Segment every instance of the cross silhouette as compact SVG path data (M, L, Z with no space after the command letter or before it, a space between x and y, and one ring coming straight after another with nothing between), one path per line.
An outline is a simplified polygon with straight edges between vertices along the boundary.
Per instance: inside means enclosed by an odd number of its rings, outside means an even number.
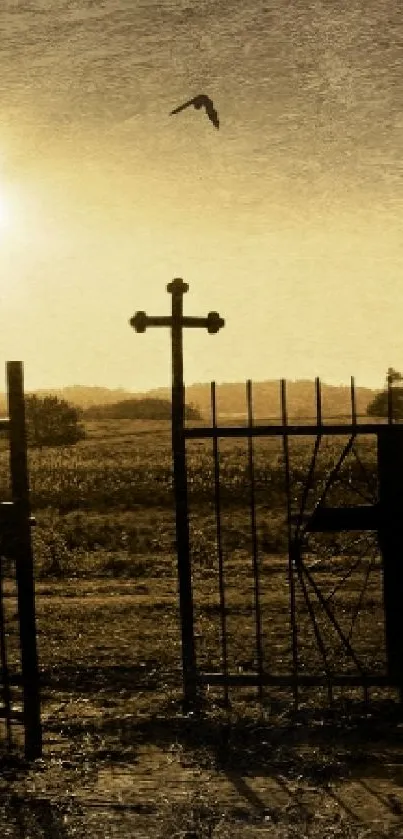
M149 326L165 326L173 329L187 327L205 327L210 334L216 334L225 323L218 313L213 311L208 313L207 317L183 316L183 295L189 290L189 285L180 278L175 278L172 282L167 285L167 290L172 296L172 312L171 316L149 316L143 311L137 311L130 321L130 325L134 328L136 332L143 333Z
M149 316L143 311L137 311L130 321L130 325L139 333L144 333L148 327L169 327L171 331L172 373L172 442L176 522L176 539L178 563L179 593L182 640L182 657L185 701L192 702L196 699L196 665L194 641L192 582L191 577L190 544L187 489L186 444L184 432L185 420L185 410L183 368L183 328L206 328L209 334L216 334L225 323L216 311L208 312L207 317L183 316L183 296L190 287L180 278L176 278L166 286L168 291L172 296L171 316Z
M172 296L171 316L149 316L143 311L137 311L130 321L130 325L139 333L144 333L148 327L171 327L172 373L172 431L174 436L175 431L184 426L184 392L183 369L183 328L206 328L209 334L216 334L225 323L216 311L209 312L207 317L183 316L183 295L188 291L189 287L181 278L176 278L167 285L167 290Z

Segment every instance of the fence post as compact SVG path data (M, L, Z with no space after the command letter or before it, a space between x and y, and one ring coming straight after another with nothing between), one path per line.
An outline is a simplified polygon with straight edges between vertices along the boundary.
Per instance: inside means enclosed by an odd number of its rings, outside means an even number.
M379 515L379 541L382 557L386 645L387 657L388 675L400 685L401 699L403 698L403 530L403 426L391 425L380 426L378 437Z
M26 430L23 376L23 367L21 362L11 361L7 363L10 464L12 498L15 514L15 551L18 609L20 638L25 740L25 754L28 759L34 759L42 755L42 737L40 711L39 678L36 636L34 578L33 557L31 537Z
M177 279L167 285L167 290L172 296L171 326L172 370L172 442L176 527L176 535L178 566L179 596L182 642L182 653L185 701L191 702L196 699L196 663L194 637L194 623L190 547L187 476L186 457L186 443L184 434L185 414L183 363L183 294L187 292L188 285Z

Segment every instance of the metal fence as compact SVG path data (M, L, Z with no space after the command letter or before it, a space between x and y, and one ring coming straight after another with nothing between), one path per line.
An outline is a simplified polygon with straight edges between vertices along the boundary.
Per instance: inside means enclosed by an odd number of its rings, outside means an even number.
M210 441L213 478L212 496L215 526L217 563L212 562L211 590L216 592L216 627L212 618L211 601L208 621L198 601L202 573L198 566L190 531L189 552L193 586L192 593L193 636L202 642L195 646L193 690L199 685L221 685L227 702L230 687L255 686L261 699L268 689L283 688L290 690L296 707L306 687L320 689L331 703L337 688L358 688L367 702L370 688L401 688L403 681L403 636L400 604L403 592L401 529L403 505L403 427L391 422L381 424L356 421L354 381L351 387L352 414L350 423L327 423L322 416L321 387L318 378L315 383L316 417L312 425L289 424L285 380L280 383L281 422L274 424L256 424L253 418L251 381L246 384L247 422L236 427L217 423L216 384L211 385L212 422L208 427L184 428L183 435L188 444L196 440ZM243 456L238 452L238 469L243 478L243 499L223 501L223 477L225 482L225 442L245 440ZM242 548L227 536L236 522L250 533ZM277 524L277 545L266 538L275 520ZM191 496L187 514L192 522Z
M172 297L172 312L170 317L150 317L139 311L130 322L141 333L149 326L165 326L171 329L172 355L172 435L184 695L187 701L195 701L202 686L219 687L228 703L230 688L254 687L260 698L287 690L297 707L305 690L314 690L331 703L337 690L354 689L368 702L370 691L391 688L401 693L403 682L403 625L401 606L403 591L403 567L401 525L403 509L403 426L394 423L392 382L388 391L388 417L385 423L363 421L357 416L355 384L351 380L351 409L349 419L327 421L323 414L320 380L315 380L315 414L313 423L290 423L285 380L279 383L279 421L255 422L252 382L246 384L246 420L235 426L219 423L216 384L211 384L211 423L198 427L185 427L182 334L185 327L203 327L215 334L225 323L215 311L205 318L183 317L183 295L189 287L177 278L167 288ZM204 530L214 530L214 539L201 563L192 536L192 487L188 486L187 452L194 441L211 447L211 496L204 509ZM237 492L229 491L225 483L226 444L237 441ZM198 500L198 518L202 511Z

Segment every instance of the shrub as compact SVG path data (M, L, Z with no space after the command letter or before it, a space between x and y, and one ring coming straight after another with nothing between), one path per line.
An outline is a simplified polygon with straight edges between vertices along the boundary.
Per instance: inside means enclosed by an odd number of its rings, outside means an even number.
M145 398L137 398L124 400L116 403L94 406L89 407L85 412L86 419L98 420L107 419L116 419L169 420L171 419L171 401L164 399L147 397ZM185 406L185 419L201 420L201 415L197 408L191 404Z
M64 400L54 396L39 397L35 394L26 396L25 404L28 444L33 447L54 446L66 446L73 445L86 436L84 428L80 422L80 414L79 410Z

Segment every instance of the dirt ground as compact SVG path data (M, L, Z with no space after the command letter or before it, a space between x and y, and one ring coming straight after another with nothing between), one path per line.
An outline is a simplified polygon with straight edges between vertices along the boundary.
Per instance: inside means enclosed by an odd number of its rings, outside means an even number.
M59 732L44 714L44 757L31 766L5 764L1 785L2 836L9 837L119 837L185 837L191 839L234 836L313 837L397 837L403 835L403 768L400 725L395 726L395 738L386 735L371 743L377 724L365 730L358 725L335 746L335 731L328 726L301 723L277 728L269 724L251 725L249 732L235 725L233 730L221 731L207 719L192 719L187 715L171 714L171 720L155 721L146 734L135 715L128 714L125 725L113 732L113 717L106 708L102 720L84 699L66 704ZM70 733L67 721L71 717Z
M396 699L374 693L368 708L346 697L336 699L334 709L317 711L308 700L296 715L291 711L289 697L268 695L259 706L253 693L234 691L230 710L223 709L219 694L208 689L198 710L182 708L175 592L163 578L158 593L154 584L152 603L145 587L132 581L40 585L37 590L38 634L41 667L44 756L30 765L20 758L4 755L0 784L0 826L4 839L69 839L73 837L159 837L168 839L204 839L208 837L339 837L403 837L403 728Z

